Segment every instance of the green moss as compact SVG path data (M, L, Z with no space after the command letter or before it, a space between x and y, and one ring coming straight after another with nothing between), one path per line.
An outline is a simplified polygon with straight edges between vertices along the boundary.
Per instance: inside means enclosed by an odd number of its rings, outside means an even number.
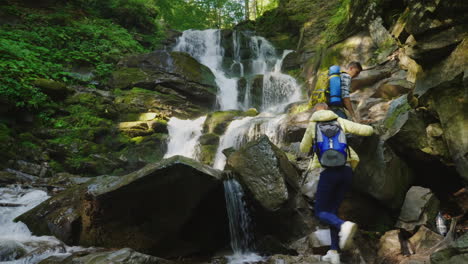
M3 143L9 140L10 139L10 135L11 131L6 124L0 123L0 143Z
M388 111L386 119L384 121L384 126L387 128L391 128L393 127L395 123L401 115L411 110L411 106L408 104L407 99L407 95L404 95L399 98L394 100L391 105L389 110Z
M112 85L117 89L126 89L130 88L135 85L138 81L145 80L148 76L144 71L139 68L121 68L119 69L118 69L112 73Z
M205 134L200 137L199 141L201 145L218 145L219 143L220 136L212 133L207 133L209 134Z
M201 145L200 148L200 160L203 164L212 165L213 165L214 159L216 155L218 145Z
M131 138L131 141L136 143L137 144L141 143L144 139L144 137L140 136L136 137Z
M182 52L170 52L171 55L174 61L175 69L176 72L182 74L186 78L203 84L207 84L207 90L214 94L218 93L217 92L217 88L215 80L215 77L209 68L201 64L196 60L192 57L186 53Z
M325 42L325 46L328 46L342 39L345 33L346 26L349 20L350 12L351 0L341 0L343 1L338 1L338 5L333 9L331 9L327 12L330 12L330 17L327 24L326 28L321 35Z
M28 141L22 141L24 142L20 142L20 145L25 148L34 150L35 149L39 149L40 147L32 142Z
M306 111L310 109L311 109L309 103L301 103L303 104L295 105L290 109L289 113L293 115L296 114Z
M250 117L257 116L259 114L258 110L255 108L251 108L246 111L244 113L245 116L252 116Z
M227 127L234 118L239 116L243 116L244 112L236 110L233 110L229 111L220 111L214 112L209 114L206 119L204 124L203 129L205 133L213 133L218 135L222 135L225 131Z
M60 162L53 160L49 162L50 167L57 173L57 172L61 172L65 171L64 167L63 166Z

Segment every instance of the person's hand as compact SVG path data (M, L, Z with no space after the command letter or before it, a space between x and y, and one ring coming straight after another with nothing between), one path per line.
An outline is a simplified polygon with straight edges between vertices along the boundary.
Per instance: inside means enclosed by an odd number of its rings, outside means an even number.
M371 119L364 119L360 120L360 123L363 124L368 125L372 123L374 121Z

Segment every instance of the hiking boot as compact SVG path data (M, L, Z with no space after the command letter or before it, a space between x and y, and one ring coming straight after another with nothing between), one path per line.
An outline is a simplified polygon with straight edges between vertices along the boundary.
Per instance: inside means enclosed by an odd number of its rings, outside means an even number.
M349 221L345 221L341 226L341 228L339 234L339 245L341 250L346 250L350 248L352 246L353 242L353 238L357 230L357 225L354 223Z
M328 250L326 255L321 257L321 261L326 261L332 264L340 264L340 257L337 251L338 250Z

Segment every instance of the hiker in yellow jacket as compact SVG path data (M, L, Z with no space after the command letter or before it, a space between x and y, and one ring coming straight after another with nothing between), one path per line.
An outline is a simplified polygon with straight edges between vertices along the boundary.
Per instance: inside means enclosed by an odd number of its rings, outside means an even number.
M349 152L346 156L346 161L341 155L343 163L336 167L327 167L320 173L320 177L315 198L315 214L321 221L330 225L331 242L331 248L321 260L329 261L334 264L339 264L340 260L338 250L345 250L351 246L353 236L357 229L357 225L349 221L344 221L337 216L338 209L344 198L345 193L351 188L352 174L352 170L357 166L359 159L355 151L348 147ZM313 145L317 130L316 125L321 122L337 121L342 132L354 134L362 136L371 136L374 130L371 126L359 124L339 117L338 115L328 109L327 103L320 103L315 106L316 110L312 116L311 121L305 133L300 146L301 152L309 153ZM316 153L308 168L318 168L322 167Z

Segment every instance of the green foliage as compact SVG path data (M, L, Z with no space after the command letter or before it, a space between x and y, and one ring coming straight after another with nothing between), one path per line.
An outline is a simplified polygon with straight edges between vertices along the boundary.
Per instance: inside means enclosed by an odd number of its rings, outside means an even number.
M180 0L156 0L156 4L158 7L165 22L171 27L179 30L192 29L221 28L230 28L244 19L244 12L243 1L215 0L194 0L190 1Z
M336 42L339 41L343 34L346 26L349 19L350 12L351 0L341 0L335 9L331 9L330 18L325 31L322 32L322 36L327 46Z
M96 18L76 17L70 10L64 9L51 14L32 9L7 7L2 7L3 11L13 15L18 13L23 22L13 25L5 24L0 27L0 74L2 78L0 82L0 97L5 97L19 107L37 108L48 101L48 97L39 89L33 85L34 80L38 78L52 79L70 84L75 82L71 73L73 66L83 65L94 69L93 73L99 80L105 80L113 69L114 62L126 54L146 51L126 29L106 19Z

